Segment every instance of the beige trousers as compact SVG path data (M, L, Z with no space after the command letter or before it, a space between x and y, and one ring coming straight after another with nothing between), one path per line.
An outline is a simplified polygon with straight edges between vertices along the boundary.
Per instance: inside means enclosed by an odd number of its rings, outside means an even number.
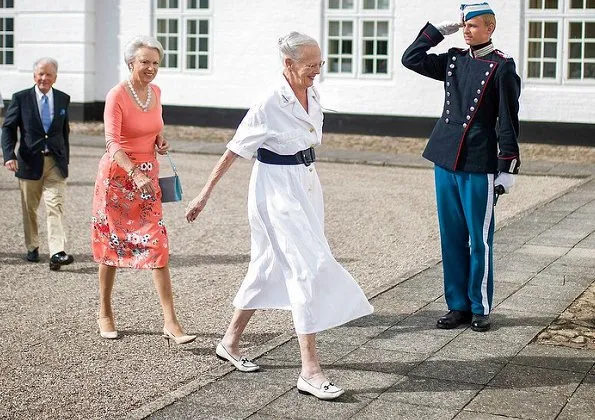
M64 203L66 187L66 180L62 176L52 156L45 156L43 172L41 180L33 180L19 179L25 240L27 250L31 251L39 247L37 211L43 193L47 217L48 240L50 256L65 250L66 240L63 225Z

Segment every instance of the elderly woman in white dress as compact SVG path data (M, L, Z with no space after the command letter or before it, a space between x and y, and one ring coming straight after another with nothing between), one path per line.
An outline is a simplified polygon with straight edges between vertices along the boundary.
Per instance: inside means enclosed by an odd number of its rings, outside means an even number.
M242 356L239 347L241 335L256 309L280 309L291 310L300 348L302 367L297 382L298 390L323 399L335 399L345 391L330 382L322 371L316 349L315 334L372 313L373 309L355 280L333 257L324 233L324 214L322 192L315 166L314 146L321 144L323 116L318 93L312 84L323 64L320 49L316 41L307 35L293 32L279 39L279 48L284 68L274 88L266 98L248 111L199 195L189 203L186 213L188 222L193 222L205 206L215 186L238 156L249 159L256 155L249 186L248 211L251 234L251 259L247 274L233 302L236 309L227 331L216 349L216 355L231 362L239 371L258 371L258 365Z

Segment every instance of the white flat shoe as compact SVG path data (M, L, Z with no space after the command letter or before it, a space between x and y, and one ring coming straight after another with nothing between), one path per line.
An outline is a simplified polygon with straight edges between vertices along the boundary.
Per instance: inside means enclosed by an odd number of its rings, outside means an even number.
M321 384L319 388L318 388L311 384L305 379L300 375L298 379L297 384L298 392L301 393L310 394L322 400L330 400L335 399L342 395L345 391L342 388L335 385L327 380Z
M118 334L117 330L111 331L102 331L101 328L101 318L96 321L98 322L100 337L107 339L113 340L118 338ZM108 318L110 317L106 317L104 318Z
M167 341L169 347L170 343L170 340L175 340L173 341L177 344L185 344L189 343L193 341L197 338L197 335L186 335L176 336L164 327L163 328L163 336Z
M222 343L219 343L216 348L216 354L218 358L229 361L234 365L237 370L244 372L253 372L259 369L259 366L250 360L245 357L240 356L240 358L236 359L229 353Z

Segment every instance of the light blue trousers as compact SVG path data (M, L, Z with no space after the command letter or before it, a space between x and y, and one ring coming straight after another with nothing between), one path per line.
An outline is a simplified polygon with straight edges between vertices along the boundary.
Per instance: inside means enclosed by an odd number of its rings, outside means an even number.
M471 311L475 314L488 315L491 310L493 294L493 257L494 209L495 199L493 174L451 171L435 165L435 182L443 264L444 284L445 297L449 310Z

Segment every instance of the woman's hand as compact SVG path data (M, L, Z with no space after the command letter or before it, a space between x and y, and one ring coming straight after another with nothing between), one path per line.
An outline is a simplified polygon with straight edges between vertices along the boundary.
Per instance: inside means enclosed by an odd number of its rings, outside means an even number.
M152 196L155 194L155 190L150 177L149 177L144 173L138 169L133 172L132 179L140 192L148 194Z
M186 213L185 215L186 219L189 223L194 221L202 211L206 205L209 197L204 193L202 192L191 201L186 208Z
M162 155L166 154L169 149L169 142L162 135L158 135L156 139L155 146L156 144L157 153L161 154Z

